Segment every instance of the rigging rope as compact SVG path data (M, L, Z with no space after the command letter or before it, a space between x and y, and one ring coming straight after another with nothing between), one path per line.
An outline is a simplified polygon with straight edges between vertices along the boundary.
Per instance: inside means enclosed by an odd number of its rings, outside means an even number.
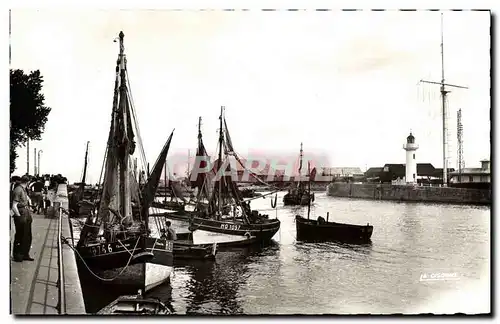
M147 164L147 160L142 140L142 137L140 133L139 125L137 115L135 110L135 106L133 98L132 91L130 84L130 80L127 69L125 69L128 91L129 97L128 95L130 109L131 109L133 120L134 118L134 125L136 129L138 142L141 154L141 158L143 159L144 166L145 168Z

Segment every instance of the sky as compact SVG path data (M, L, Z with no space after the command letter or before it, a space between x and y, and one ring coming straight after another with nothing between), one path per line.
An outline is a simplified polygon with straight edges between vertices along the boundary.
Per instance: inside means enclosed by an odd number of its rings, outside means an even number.
M42 140L30 143L30 173L33 173L33 148L41 149L41 173L64 174L71 182L80 181L86 142L90 141L89 182L98 182L109 128L118 45L112 41L123 30L131 88L148 161L153 164L170 132L175 129L169 157L170 164L187 165L187 152L196 150L198 117L202 116L202 131L207 149L214 153L217 140L218 117L221 105L226 107L226 117L234 146L239 154L271 158L296 157L302 141L306 158L320 160L325 166L370 168L390 163L405 163L405 152L402 147L411 129L420 147L416 154L418 163L431 163L437 168L442 166L442 135L441 104L438 85L419 84L419 80L441 81L441 18L439 12L366 12L318 11L278 12L244 11L92 10L16 9L11 12L11 68L29 71L39 69L44 78L46 105L52 108ZM480 166L479 160L490 157L490 12L444 12L444 57L446 82L469 87L465 90L453 88L448 97L450 154L449 167L456 167L456 111L461 107L464 130L464 158L467 167ZM26 173L26 148L19 148L16 174Z

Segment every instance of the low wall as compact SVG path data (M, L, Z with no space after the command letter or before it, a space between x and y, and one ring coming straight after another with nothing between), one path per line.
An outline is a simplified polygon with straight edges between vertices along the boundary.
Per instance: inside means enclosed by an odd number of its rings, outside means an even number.
M66 311L67 314L86 314L86 313L82 290L78 272L75 253L67 244L63 244L63 257L65 289ZM54 202L59 204L61 208L68 209L68 193L66 184L59 184L55 195ZM62 220L62 235L66 238L71 238L70 220L67 214L63 213Z
M325 191L327 187L328 183L324 182L317 182L315 183L311 183L311 191Z
M413 186L382 184L363 184L341 183L330 183L327 188L327 195L338 197L361 198L365 199L386 200L444 203L491 205L491 191L482 189L457 188L443 187Z

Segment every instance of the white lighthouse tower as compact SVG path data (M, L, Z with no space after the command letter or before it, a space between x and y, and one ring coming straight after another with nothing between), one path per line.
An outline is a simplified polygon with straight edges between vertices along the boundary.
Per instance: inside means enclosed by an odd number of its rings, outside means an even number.
M407 142L403 146L403 148L406 152L406 166L405 179L406 183L410 184L417 183L417 171L416 154L416 150L420 147L415 143L415 139L410 130L410 134L407 138Z

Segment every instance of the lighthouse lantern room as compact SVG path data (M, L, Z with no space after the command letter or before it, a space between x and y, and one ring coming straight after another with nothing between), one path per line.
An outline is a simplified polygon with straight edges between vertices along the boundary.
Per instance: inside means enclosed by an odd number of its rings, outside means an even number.
M416 155L416 151L419 147L415 142L415 138L410 131L406 144L403 145L403 148L406 152L406 166L405 179L406 183L411 184L417 183L417 168Z

